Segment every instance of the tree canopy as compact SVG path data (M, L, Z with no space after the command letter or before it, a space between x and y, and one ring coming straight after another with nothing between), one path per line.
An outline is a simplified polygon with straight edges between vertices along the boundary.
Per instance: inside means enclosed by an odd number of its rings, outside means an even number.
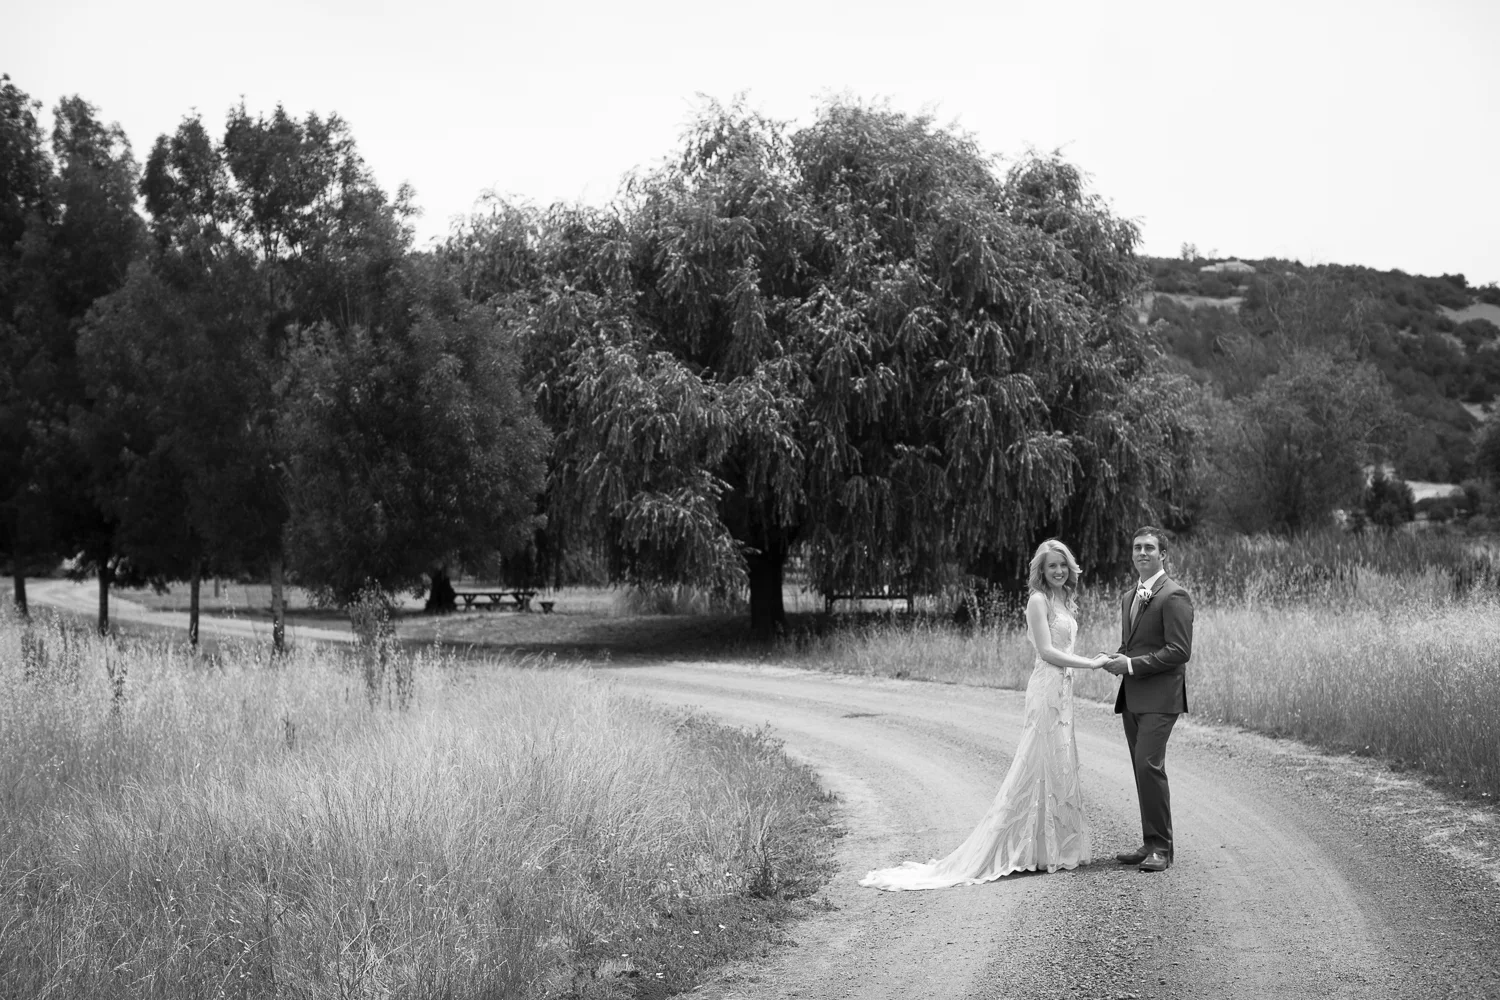
M0 405L0 464L15 475L6 477L3 496L18 604L24 604L24 574L30 560L71 555L76 572L97 571L101 582L101 627L106 619L108 580L128 568L118 547L119 516L103 499L111 492L111 476L99 463L102 425L95 415L77 353L79 335L92 304L121 286L141 245L142 224L134 209L138 165L121 127L102 123L94 107L76 96L63 99L55 108L50 157L40 150L33 104L6 80L4 84L4 173L19 187L6 193L3 226L13 241L0 254L0 294L6 308L4 400Z
M457 316L424 315L398 336L357 327L344 335L326 325L309 330L292 351L287 402L278 419L288 455L289 547L299 578L346 605L371 584L387 591L418 586L434 566L450 561L478 563L491 553L521 550L531 539L547 441L545 430L520 392L519 359L510 341L484 310L470 307Z
M93 470L109 484L93 498L102 511L128 511L134 540L155 574L196 577L207 559L217 571L267 573L273 582L273 636L282 644L281 585L287 575L341 603L370 586L388 592L413 585L433 562L449 555L511 547L530 534L545 434L518 393L513 345L410 249L409 190L388 200L364 165L346 125L336 117L251 116L243 107L230 111L222 140L214 140L196 116L156 142L140 186L150 218L150 244L121 290L98 299L79 343L97 413Z
M632 180L615 212L570 215L562 229L542 238L544 279L509 299L539 362L535 382L557 401L553 503L571 507L561 523L607 523L625 579L686 578L724 587L748 579L756 624L780 621L782 565L796 546L820 589L861 590L884 584L932 590L967 572L1008 577L1040 536L1063 533L1093 561L1110 561L1120 552L1119 525L1169 508L1185 471L1178 457L1191 430L1179 411L1182 386L1167 375L1131 312L1143 275L1133 255L1138 232L1087 191L1081 173L1057 157L1027 156L1003 172L965 135L883 108L836 102L798 132L739 108L710 105L692 127L675 164Z

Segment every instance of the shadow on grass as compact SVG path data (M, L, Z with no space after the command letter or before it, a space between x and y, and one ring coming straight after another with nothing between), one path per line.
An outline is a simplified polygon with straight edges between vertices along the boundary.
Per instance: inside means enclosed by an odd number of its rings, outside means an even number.
M499 655L549 656L565 662L627 666L665 662L798 662L804 649L835 633L859 631L877 622L894 629L928 627L938 620L926 615L851 613L830 615L819 612L788 613L782 627L772 632L753 630L747 615L726 614L608 616L591 614L550 614L489 611L433 616L418 613L402 615L397 620L398 637L407 647L427 647L435 644L468 656Z
M828 644L875 629L886 636L906 634L919 643L935 631L963 633L947 616L904 612L789 612L782 627L772 632L753 630L747 615L730 613L679 615L614 615L591 611L546 613L509 610L463 611L438 616L415 610L402 610L394 617L398 644L410 650L439 648L467 660L521 658L551 660L563 665L643 666L665 662L763 662L828 669ZM118 618L110 625L113 633L185 643L184 629ZM288 625L346 631L349 619L324 611L288 615ZM213 636L206 629L199 646L205 654L214 654L224 647L269 640ZM269 619L255 614L239 616L269 625ZM295 644L309 641L293 633L288 636Z

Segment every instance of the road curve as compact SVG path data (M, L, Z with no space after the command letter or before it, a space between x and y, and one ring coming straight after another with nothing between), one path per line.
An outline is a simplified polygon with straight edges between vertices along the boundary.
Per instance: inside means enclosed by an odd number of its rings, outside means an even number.
M31 604L50 607L87 617L96 617L98 609L97 584L48 579L28 581L28 599ZM204 638L271 641L272 628L269 620L200 614L200 636ZM190 619L186 612L158 611L112 593L110 597L110 620L187 631ZM314 642L353 643L351 631L300 625L291 620L286 623L287 643Z
M1500 997L1500 871L1496 809L1464 805L1371 761L1316 753L1300 745L1182 720L1168 750L1178 857L1171 871L1152 875L1114 864L1112 854L1139 842L1133 784L1117 717L1105 706L1080 702L1076 712L1080 756L1096 863L1069 873L1014 876L987 885L926 892L885 893L856 886L866 869L947 854L980 818L1005 773L1020 727L1023 700L1019 692L823 674L785 668L714 663L614 667L595 671L622 690L741 725L771 724L791 754L812 764L842 801L847 835L838 843L838 871L827 895L834 907L791 931L799 946L732 969L694 995L717 998L1189 998L1193 999Z

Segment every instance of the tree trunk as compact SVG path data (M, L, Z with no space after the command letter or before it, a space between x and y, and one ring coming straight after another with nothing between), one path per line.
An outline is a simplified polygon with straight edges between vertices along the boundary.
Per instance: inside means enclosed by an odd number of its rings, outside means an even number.
M105 559L100 561L98 573L98 582L99 586L98 597L98 631L101 636L108 635L110 626L109 619L109 592L113 577L113 568L109 560Z
M189 631L190 645L195 648L199 645L199 638L200 592L201 586L201 563L195 560L190 583L190 612Z
M783 599L783 572L786 555L784 548L775 548L768 551L750 553L747 557L747 563L750 597L751 626L754 631L767 632L777 630L784 624L785 618Z
M445 565L431 570L431 586L424 610L429 613L448 613L456 610L456 595Z
M26 590L26 572L27 564L22 551L23 532L20 505L18 504L12 511L6 526L9 530L9 547L13 563L14 605L18 613L23 619L29 617L29 609Z
M282 551L278 550L270 557L270 571L273 636L273 648L278 653L285 652L285 607Z

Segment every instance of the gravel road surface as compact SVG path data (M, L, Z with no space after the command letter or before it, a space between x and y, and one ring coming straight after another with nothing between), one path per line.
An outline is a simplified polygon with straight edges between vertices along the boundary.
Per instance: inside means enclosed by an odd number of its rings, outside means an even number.
M796 945L763 960L737 965L694 995L716 998L1232 998L1236 999L1500 997L1500 818L1492 805L1462 803L1374 761L1316 753L1302 745L1182 720L1168 749L1178 856L1168 873L1150 874L1115 864L1112 854L1138 844L1138 813L1119 720L1106 706L1080 702L1075 722L1097 860L1073 872L1013 876L984 886L892 894L856 886L867 869L946 855L978 821L1002 780L1018 735L1024 701L1018 692L824 674L753 665L673 664L597 670L621 689L743 726L771 725L792 754L812 764L842 800L847 834L840 842L829 911L791 929Z

